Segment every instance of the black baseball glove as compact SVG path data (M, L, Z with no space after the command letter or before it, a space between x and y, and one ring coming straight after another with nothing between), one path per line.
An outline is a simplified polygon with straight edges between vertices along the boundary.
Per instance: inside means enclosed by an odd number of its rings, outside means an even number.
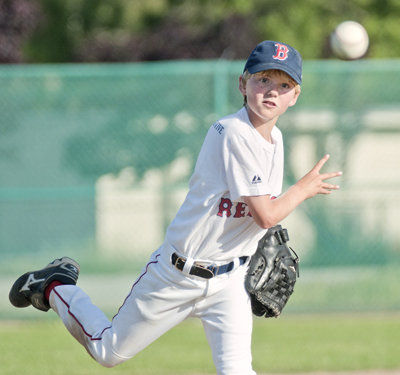
M278 225L269 229L259 242L256 252L251 258L245 282L246 289L250 295L253 313L257 316L274 317L278 317L293 292L295 283L299 276L298 265L299 259L296 253L285 244L289 239L287 230Z

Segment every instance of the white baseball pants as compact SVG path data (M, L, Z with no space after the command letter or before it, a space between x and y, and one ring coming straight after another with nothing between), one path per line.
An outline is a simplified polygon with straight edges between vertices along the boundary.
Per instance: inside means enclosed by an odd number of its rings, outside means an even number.
M172 265L170 260L171 252L168 248L163 247L154 253L133 286L130 293L111 322L99 308L93 305L88 295L77 286L65 285L55 287L50 296L50 305L61 318L67 329L86 349L91 356L103 366L112 367L131 358L167 331L188 317L197 317L201 319L209 344L212 350L213 360L219 375L255 375L251 365L251 343L252 317L250 301L244 287L245 266L240 266L232 271L207 280L192 276L186 276Z

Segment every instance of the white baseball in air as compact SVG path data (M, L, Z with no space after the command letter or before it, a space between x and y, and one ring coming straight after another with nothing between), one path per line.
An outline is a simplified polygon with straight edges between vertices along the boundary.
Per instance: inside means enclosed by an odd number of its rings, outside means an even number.
M364 56L368 49L369 41L368 33L362 25L354 21L346 21L339 24L331 34L330 37L330 43L333 53L339 58L349 60L353 60L358 59Z

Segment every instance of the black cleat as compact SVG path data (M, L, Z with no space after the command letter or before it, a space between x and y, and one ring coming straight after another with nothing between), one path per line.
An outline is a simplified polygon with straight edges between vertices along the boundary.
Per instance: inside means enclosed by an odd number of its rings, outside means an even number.
M46 287L53 281L58 281L63 284L70 285L75 285L78 279L80 267L78 263L72 259L64 256L63 258L57 259L50 263L44 268L40 270L28 272L18 278L13 285L9 294L9 301L16 307L22 308L31 305L36 308L43 311L48 311L50 306L44 295Z

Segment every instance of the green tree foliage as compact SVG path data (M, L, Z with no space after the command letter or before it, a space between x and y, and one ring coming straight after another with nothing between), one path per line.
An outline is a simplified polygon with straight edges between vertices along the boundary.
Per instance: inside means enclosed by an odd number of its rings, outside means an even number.
M27 61L36 62L68 62L79 61L79 53L80 49L84 44L85 40L93 34L100 35L106 30L113 33L122 23L122 6L121 1L115 0L93 0L89 1L79 0L61 1L63 0L34 0L40 3L43 12L44 18L40 25L27 45L26 54Z
M316 0L225 0L218 1L208 0L90 0L31 0L42 7L44 18L27 45L24 60L35 62L106 61L140 61L191 58L217 58L244 59L257 42L266 39L281 40L296 46L306 59L330 58L329 35L338 23L350 19L362 23L369 33L371 44L368 57L400 57L400 28L398 20L400 15L400 2L396 0L338 0L334 1Z
M38 5L35 1L23 0L0 0L0 63L20 62L22 59L22 47L23 43L30 35L39 22L40 14L40 10Z

